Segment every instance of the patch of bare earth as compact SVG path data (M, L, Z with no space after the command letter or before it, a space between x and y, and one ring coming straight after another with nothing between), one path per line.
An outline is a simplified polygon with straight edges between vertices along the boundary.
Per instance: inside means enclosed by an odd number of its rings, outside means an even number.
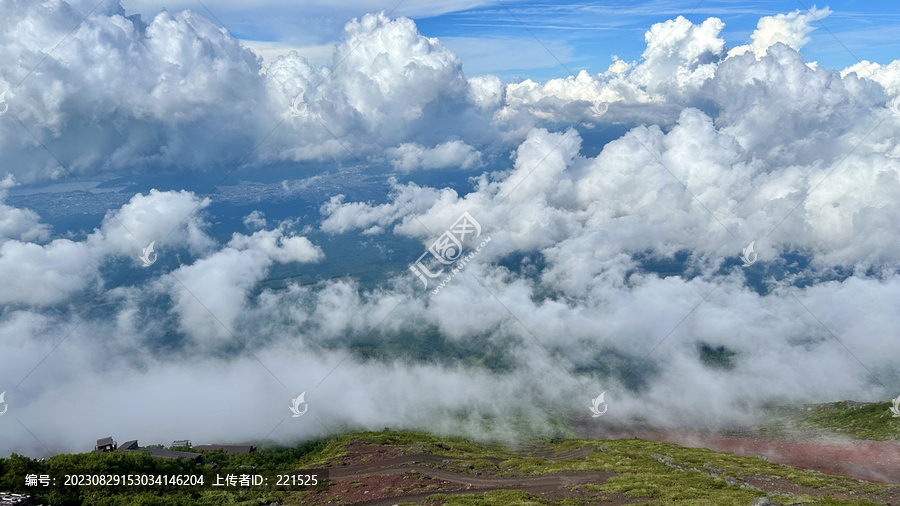
M412 502L439 505L439 501L426 501L427 497L437 494L477 494L500 489L525 491L536 496L552 500L568 498L593 499L599 504L609 505L632 504L646 501L648 499L630 499L619 493L599 495L582 488L572 488L584 484L600 485L617 473L592 471L572 471L536 476L501 477L482 471L467 473L458 470L467 468L469 459L451 458L419 451L415 453L401 447L381 446L350 446L346 455L342 456L329 470L331 484L328 489L305 497L305 501L311 504L355 504L371 506L389 505ZM579 455L593 450L576 450ZM500 459L488 459L500 463Z

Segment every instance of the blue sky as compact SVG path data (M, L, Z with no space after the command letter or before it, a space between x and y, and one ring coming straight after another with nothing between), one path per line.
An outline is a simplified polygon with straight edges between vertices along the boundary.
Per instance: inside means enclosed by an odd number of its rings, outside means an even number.
M352 17L381 10L413 18L424 35L438 38L461 58L467 75L497 74L508 80L525 78L544 79L569 75L583 69L596 73L606 70L614 55L628 61L637 60L644 47L643 34L653 24L683 15L696 24L709 17L719 17L727 25L722 35L730 46L746 44L760 17L827 6L833 11L811 35L813 40L802 49L806 59L830 68L843 68L856 63L858 59L886 63L898 58L897 35L900 31L900 10L895 2L884 0L868 1L840 0L819 4L787 0L740 2L725 0L675 0L580 2L573 3L538 1L501 2L479 0L439 2L429 0L394 2L360 0L330 4L322 2L304 2L300 5L282 0L261 0L250 4L230 1L200 3L196 1L125 0L126 10L149 16L165 6L170 10L191 9L211 18L269 58L290 48L296 48L316 63L328 63L331 45L339 40L343 25Z

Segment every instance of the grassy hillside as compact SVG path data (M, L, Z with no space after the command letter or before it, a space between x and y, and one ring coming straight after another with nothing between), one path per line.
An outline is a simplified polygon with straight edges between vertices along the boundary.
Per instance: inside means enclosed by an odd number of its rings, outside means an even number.
M515 490L493 491L482 494L430 495L428 504L442 503L451 505L526 504L552 504L567 505L590 504L606 500L610 494L619 493L630 499L645 499L653 504L683 504L750 505L755 498L768 496L749 482L777 481L786 492L767 494L775 500L787 504L883 504L879 497L891 498L900 492L900 487L868 483L848 478L831 476L772 463L762 459L736 456L672 444L634 439L596 441L576 439L537 444L528 452L515 452L504 447L483 445L459 438L441 438L419 433L372 432L344 436L330 442L316 465L333 465L339 463L349 445L401 447L410 452L425 452L445 457L448 463L429 467L463 473L504 477L544 475L569 471L610 471L618 474L599 485L580 485L587 497L549 501ZM311 492L297 497L285 504L326 504L316 500L318 493ZM843 500L835 498L846 494L875 498Z
M862 403L850 401L843 401L833 403L775 407L765 410L771 419L763 426L762 433L774 437L782 436L792 431L800 431L808 434L823 435L838 435L849 438L885 441L900 439L900 418L894 418L889 410L891 403Z
M750 505L756 498L767 496L783 504L883 504L900 497L900 487L870 483L777 465L758 458L741 457L671 444L634 439L597 441L576 439L537 442L527 449L516 451L501 446L487 445L459 438L408 432L382 431L349 434L292 448L264 448L256 454L227 456L221 452L205 453L203 463L156 459L136 453L56 455L43 463L19 456L0 460L0 490L23 491L25 473L47 474L56 472L129 473L165 473L176 474L209 471L214 462L218 471L248 472L248 467L255 470L361 466L381 470L378 459L385 454L402 460L407 454L418 469L409 472L405 463L388 492L398 494L430 493L422 503L456 505L517 504L580 505L616 500L649 502L653 504L685 504ZM204 487L183 488L59 487L36 494L38 501L56 505L256 505L277 503L282 505L349 504L342 494L372 490L371 498L386 492L377 483L376 471L362 471L356 476L334 480L326 490L290 491L265 489L227 490ZM450 476L473 477L483 480L513 478L527 484L533 477L589 471L604 472L604 481L561 488L559 494L541 497L522 490L510 489L488 490L475 493L441 488L440 484L423 485L430 471Z
M201 463L156 458L142 452L62 454L42 462L16 455L0 460L0 491L31 492L37 502L62 506L193 505L284 505L345 504L377 498L411 499L410 504L480 505L529 504L576 506L581 504L647 502L654 504L748 504L764 496L783 504L900 504L900 486L877 484L788 467L757 458L743 457L667 443L633 439L607 440L566 439L536 440L528 447L514 450L499 444L485 444L462 438L386 430L377 432L360 432L309 442L290 448L262 444L259 451L248 455L226 455L221 451L204 453ZM757 428L758 435L772 437L838 435L855 439L895 440L900 432L900 418L892 418L888 403L859 403L846 401L828 404L776 407L766 410L768 421ZM63 485L63 474L131 474L166 475L280 472L327 467L332 470L332 482L316 489L263 487L212 487L210 477L203 487L165 486L134 487L112 486L79 487ZM58 481L52 488L25 488L25 475L49 475ZM556 477L564 477L561 487L551 484ZM473 479L481 490L468 491Z

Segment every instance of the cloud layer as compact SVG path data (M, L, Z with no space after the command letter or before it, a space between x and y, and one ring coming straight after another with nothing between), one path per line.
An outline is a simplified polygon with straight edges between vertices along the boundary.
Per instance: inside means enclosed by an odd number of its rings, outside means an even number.
M329 68L314 68L296 54L285 55L261 74L256 57L195 12L161 13L147 23L107 1L49 57L41 49L76 24L80 3L10 7L1 45L10 109L0 120L0 146L12 161L0 187L0 361L0 383L11 409L0 421L0 453L86 450L91 440L110 434L162 443L180 437L228 441L270 438L286 441L351 427L409 427L495 438L552 430L556 421L585 413L590 399L607 390L608 420L640 416L660 424L721 424L743 419L763 403L885 398L900 387L896 338L900 258L900 119L888 108L900 81L899 62L857 65L843 72L812 65L799 54L812 27L828 10L763 17L748 47L727 52L716 17L695 25L682 16L650 27L641 61L615 63L603 74L507 84L492 76L467 79L458 58L407 19L371 14L349 22ZM243 230L222 241L212 234L211 200L186 190L138 193L82 237L69 237L43 223L38 213L4 203L13 185L73 174L220 170L249 154L247 161L265 171L270 163L333 160L380 164L401 173L456 171L473 179L471 192L392 178L392 192L376 203L330 194L317 223L267 219L260 208L246 213ZM263 283L275 267L312 268L325 257L310 232L419 239L423 252L466 211L492 240L441 292L431 295L405 267L391 272L374 287L346 278L272 288ZM306 390L310 414L286 421L290 399ZM137 257L154 240L160 261L145 269ZM759 261L744 269L737 255L753 240ZM593 131L623 131L611 140L596 141Z

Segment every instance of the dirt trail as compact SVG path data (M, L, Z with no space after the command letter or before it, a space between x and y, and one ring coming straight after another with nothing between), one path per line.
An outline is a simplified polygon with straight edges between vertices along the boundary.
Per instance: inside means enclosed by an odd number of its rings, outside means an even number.
M570 487L585 484L602 484L617 473L596 471L569 471L544 475L517 477L499 477L440 469L420 464L435 464L462 463L476 459L455 458L423 453L403 455L395 451L387 451L382 447L358 447L353 449L353 458L329 469L329 477L333 483L332 488L341 490L340 497L342 501L369 506L392 505L401 502L421 501L433 494L461 494L482 493L493 490L508 489L520 490L540 496L571 495ZM552 457L557 460L586 455L595 450L583 448ZM414 480L422 482L423 486L430 486L427 491L396 490L397 485L407 487ZM612 505L636 502L612 493L608 504ZM500 463L502 459L488 458L491 462Z
M371 474L378 471L386 469L396 469L400 467L406 469L417 463L431 463L440 464L448 459L442 456L431 454L415 454L411 455L404 455L344 466L331 468L328 475L332 479L348 478L365 474Z
M552 449L541 450L526 452L527 456L534 457L539 457L549 461L561 461L585 457L597 450L602 448L599 446L589 446L580 448L556 454Z
M461 484L471 488L514 488L519 489L526 486L539 487L555 486L553 487L569 487L587 483L594 483L599 484L616 473L584 471L571 471L535 476L513 477L495 477L483 476L437 469L430 467L411 465L393 467L368 470L361 470L359 473L347 476L334 476L338 473L329 474L331 479L341 479L358 477L366 475L379 476L386 476L410 473L418 473L445 481Z
M448 491L438 493L453 494L461 494L482 493L493 490L506 489L513 489L523 491L537 495L553 492L562 487L571 487L584 484L601 484L616 473L606 472L567 472L538 476L502 478L483 477L437 470L433 468L414 468L409 468L377 471L371 474L381 476L396 474L403 474L409 471L416 471L431 477L458 484L465 485L465 489ZM396 504L398 499L407 502L419 501L438 492L433 491L419 494L399 494L393 497L376 499L356 503L364 505L389 505Z

